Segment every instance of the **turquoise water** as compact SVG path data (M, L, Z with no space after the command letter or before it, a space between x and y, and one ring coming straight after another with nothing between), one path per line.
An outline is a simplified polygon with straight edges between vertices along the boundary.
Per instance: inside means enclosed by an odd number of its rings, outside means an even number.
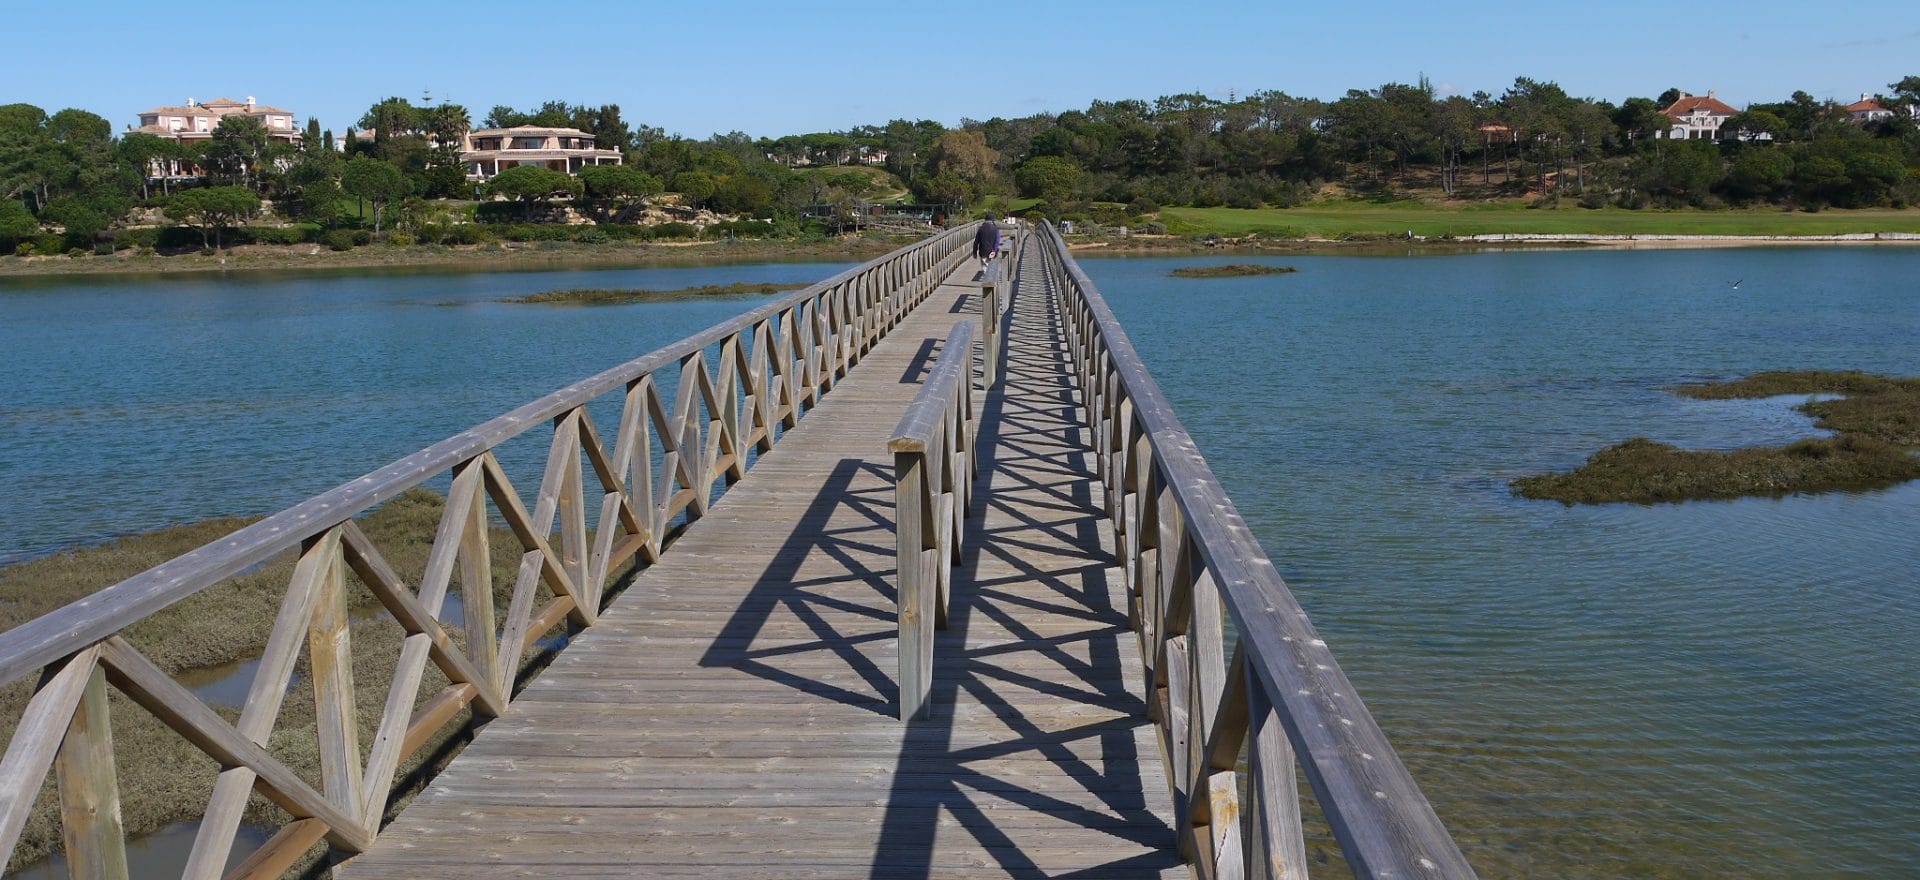
M1789 400L1700 403L1661 392L1664 385L1772 369L1829 368L1920 375L1920 250L1767 249L1483 254L1416 258L1286 258L1298 274L1241 279L1170 279L1170 268L1223 260L1113 259L1084 261L1219 476L1484 877L1917 877L1920 865L1920 483L1882 492L1674 505L1572 507L1511 497L1505 483L1518 475L1573 467L1598 448L1637 434L1700 449L1777 442L1817 433Z
M241 275L53 282L0 279L0 543L0 564L107 537L225 514L270 514L588 375L688 336L767 299L756 295L595 307L506 304L501 299L544 290L577 287L673 289L737 281L810 283L841 271L846 265L814 263L685 268L434 275L284 276ZM516 477L536 478L545 439L504 451Z
M1920 553L1920 483L1883 492L1652 507L1569 508L1511 497L1507 479L1575 465L1596 449L1637 433L1698 448L1781 441L1815 433L1789 401L1699 402L1667 395L1661 386L1764 369L1818 367L1920 375L1920 250L1825 248L1704 251L1515 253L1413 258L1289 257L1299 274L1249 279L1173 280L1170 268L1217 261L1152 259L1086 261L1183 419L1484 877L1920 877ZM497 274L95 280L0 283L0 561L217 514L272 512L612 364L673 341L762 301L757 296L582 309L498 304L500 297L571 286L672 288L740 280L813 281L843 267L818 264ZM538 437L508 468L537 468L545 443Z

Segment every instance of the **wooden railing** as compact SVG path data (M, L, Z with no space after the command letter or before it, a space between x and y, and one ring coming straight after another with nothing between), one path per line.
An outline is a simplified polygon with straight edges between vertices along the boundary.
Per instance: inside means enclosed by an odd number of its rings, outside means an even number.
M888 441L895 458L899 700L900 719L927 718L934 657L934 629L946 629L952 568L961 558L965 518L970 515L976 465L974 445L976 426L973 402L973 321L964 319L953 326L933 367Z
M635 556L644 564L658 561L675 526L705 514L716 493L736 481L968 254L971 224L901 249L547 396L0 635L0 685L41 675L0 764L0 852L11 854L50 769L54 769L70 871L76 877L125 877L127 868L106 696L111 685L222 766L184 873L192 878L276 876L322 840L346 854L364 851L375 839L401 763L468 705L483 719L507 710L523 654L562 621L588 627L600 612L610 577ZM122 631L160 610L291 550L299 557L239 719L231 723L129 643ZM348 615L349 569L407 634L370 747L363 754L354 693L354 641ZM407 584L352 518L433 478L451 474L451 485L419 585ZM266 749L304 644L318 722L320 785L312 786ZM554 428L541 486L529 511L493 452L498 445L550 421ZM294 817L229 875L225 867L249 796L257 791ZM490 522L504 521L523 554L504 617L497 617L489 558ZM622 409L609 450L588 414L588 403L617 395ZM464 602L462 638L455 639L438 619L457 574ZM429 662L451 682L422 703L419 692ZM654 374L677 368L671 409ZM597 508L596 529L587 528L588 505Z
M1130 582L1132 622L1139 636L1149 693L1148 712L1160 731L1183 852L1205 878L1305 878L1308 864L1301 823L1296 764L1306 777L1348 865L1358 878L1472 878L1474 873L1182 426L1097 289L1068 254L1060 234L1049 225L1035 231L1048 282L1066 325L1069 349L1105 489L1112 533ZM1230 617L1235 635L1230 642L1223 623Z

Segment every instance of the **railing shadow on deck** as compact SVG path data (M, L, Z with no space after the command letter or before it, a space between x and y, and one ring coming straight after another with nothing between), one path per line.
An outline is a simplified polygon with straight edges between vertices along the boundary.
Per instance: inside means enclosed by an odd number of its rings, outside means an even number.
M1135 739L1144 705L1128 691L1121 673L1120 640L1129 637L1127 610L1113 606L1107 587L1111 561L1100 540L1101 512L1093 505L1089 439L1076 414L1062 351L1046 344L1046 327L1026 328L1027 345L1009 344L1006 356L1007 393L987 395L976 447L998 482L977 487L984 507L1013 521L989 527L990 512L968 518L962 563L954 569L949 625L938 641L930 703L945 708L967 699L992 708L994 720L1016 736L988 745L957 745L952 741L957 715L942 710L909 723L884 816L872 880L913 880L937 874L942 814L950 815L1011 878L1153 876L1178 864L1171 827L1149 808L1139 763L1158 759L1138 752ZM1059 875L1033 861L996 822L993 802L1007 803L1150 850ZM1116 709L1121 715L1060 730L1045 730L997 693L1000 684ZM1099 807L1036 789L1018 776L998 775L981 764L1024 755L1038 756L1066 772ZM1023 623L1021 610L1043 611L1086 622L1088 629L1064 635L1045 636ZM996 660L1017 653L1042 656L1058 665L1061 674L1042 676L996 664ZM966 650L968 634L976 619L1008 631L1012 641ZM983 557L1009 566L1012 574L984 580L979 574ZM1031 561L1035 550L1048 554L1044 564ZM1085 662L1070 652L1075 645L1085 649Z

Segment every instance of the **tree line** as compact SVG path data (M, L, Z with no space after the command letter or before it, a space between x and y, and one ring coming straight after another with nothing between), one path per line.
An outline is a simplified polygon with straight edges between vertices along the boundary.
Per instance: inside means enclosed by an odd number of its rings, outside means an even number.
M549 101L534 108L491 107L479 127L537 126L579 128L624 157L623 165L587 168L578 176L522 165L476 187L458 157L473 116L462 105L389 98L375 102L340 140L311 118L296 137L275 136L250 117L226 116L205 141L186 143L138 131L116 136L106 118L78 108L49 113L30 104L0 105L0 245L59 231L69 245L98 241L146 206L199 231L206 246L271 203L278 217L320 229L413 226L441 215L435 202L502 199L530 221L540 204L562 199L601 224L629 223L657 193L674 193L684 205L770 220L790 230L811 207L851 205L886 192L887 184L841 167L860 162L882 164L914 200L958 207L1017 196L1043 200L1042 210L1059 216L1107 202L1144 214L1164 205L1286 207L1314 198L1327 183L1370 194L1428 189L1456 197L1571 198L1586 206L1661 207L1775 204L1809 209L1920 204L1920 131L1908 109L1920 105L1920 76L1907 76L1878 98L1895 116L1862 125L1836 105L1797 91L1783 101L1753 104L1726 122L1722 141L1674 141L1655 136L1672 125L1661 112L1680 92L1613 102L1571 96L1553 82L1520 77L1501 94L1441 95L1425 80L1351 91L1332 102L1268 90L1222 100L1198 94L1093 102L1084 110L944 124L901 119L839 131L757 138L737 131L696 140L625 120L620 107ZM193 185L149 171L181 162L205 171Z

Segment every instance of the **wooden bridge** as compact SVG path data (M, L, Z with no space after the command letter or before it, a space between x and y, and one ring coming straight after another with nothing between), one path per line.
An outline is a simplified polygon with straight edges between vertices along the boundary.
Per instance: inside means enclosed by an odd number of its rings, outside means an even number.
M38 682L0 766L0 841L10 853L35 812L56 811L72 877L128 877L110 711L148 711L222 767L198 829L187 877L265 877L330 868L337 877L1303 877L1338 871L1379 878L1471 878L1470 868L1181 426L1097 291L1048 226L1017 237L1016 252L984 274L969 256L973 225L920 242L543 398L1 636L0 682ZM123 631L160 609L288 552L299 558L239 717L218 712L144 656ZM422 574L410 584L354 520L356 516L432 479L446 481L446 504ZM389 681L357 676L351 593L368 591L405 634ZM319 773L302 775L268 748L288 695L311 692ZM550 423L548 463L529 507L493 450ZM472 739L416 796L400 783L402 764L464 724ZM236 853L235 838L251 798L268 799L287 819L262 847ZM488 557L503 532L522 556L510 592L493 583ZM1311 848L1302 827L1303 802L1332 832ZM589 411L618 412L605 439Z

